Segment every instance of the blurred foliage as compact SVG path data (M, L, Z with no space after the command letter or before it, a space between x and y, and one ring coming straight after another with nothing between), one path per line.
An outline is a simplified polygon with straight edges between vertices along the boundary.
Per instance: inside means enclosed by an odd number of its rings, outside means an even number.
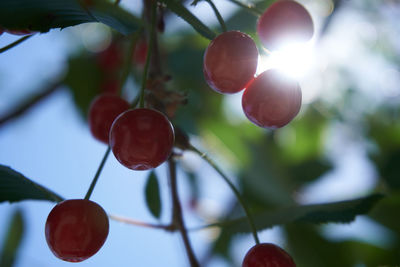
M21 244L25 230L25 222L23 214L21 210L15 210L11 218L7 231L4 242L2 244L2 249L0 252L0 267L12 267L17 259L18 254L18 250Z
M204 25L178 1L163 0L169 10L177 13L193 26L202 36L192 30L174 35L160 34L160 56L164 74L172 78L164 82L168 90L186 96L186 104L180 105L172 118L173 124L188 134L201 140L204 146L218 152L217 157L237 175L239 187L256 220L259 230L282 224L286 236L287 248L296 260L298 267L353 267L359 264L366 266L397 265L400 261L400 212L400 126L398 105L378 107L372 111L359 110L353 105L362 99L364 105L369 105L356 85L346 86L344 94L330 102L323 98L303 106L300 115L284 128L272 131L261 129L242 119L235 111L226 109L226 98L210 89L204 81L202 66L204 52L209 42L204 36L211 39L214 30ZM334 123L340 123L353 130L359 139L367 142L369 157L379 176L376 188L364 193L365 197L337 202L312 205L300 205L296 194L310 184L317 181L334 169L334 163L326 154L327 133ZM74 98L77 109L85 117L91 101L98 93L105 92L104 81L120 77L120 55L111 54L111 58L106 59L106 65L116 65L115 69L104 69L100 59L108 52L92 53L83 49L69 58L68 71L64 81ZM363 214L394 233L393 242L386 246L355 240L332 241L322 233L323 223L335 222L350 223L358 214ZM212 255L220 255L233 266L234 262L230 250L236 234L249 231L240 206L234 201L217 220L226 222L214 243L210 244ZM257 39L255 32L256 16L244 9L240 9L225 22L229 30L241 30ZM145 190L147 203L153 215L159 217L161 210L157 179L150 176ZM201 197L199 177L195 172L187 171L193 204ZM120 51L128 51L124 38L115 33L112 44L117 46ZM141 75L141 68L133 63L131 83L137 81ZM259 1L256 6L262 10L274 1ZM30 192L35 189L21 182L22 192ZM339 68L338 75L344 77L349 74ZM16 174L6 168L6 178ZM397 58L390 54L392 62L400 62ZM29 197L18 196L18 201ZM385 193L385 197L376 192Z
M63 28L87 22L102 22L109 26L114 28L124 34L128 34L137 30L141 23L138 18L117 6L105 0L87 0L83 1L67 0L54 0L50 1L44 0L2 0L0 3L0 27L5 29L38 31L42 32L46 32L53 28Z

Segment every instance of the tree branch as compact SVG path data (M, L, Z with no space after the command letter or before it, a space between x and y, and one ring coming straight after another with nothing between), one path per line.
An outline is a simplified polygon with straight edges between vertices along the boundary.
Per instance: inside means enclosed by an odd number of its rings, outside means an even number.
M177 189L176 170L176 163L172 157L168 160L169 172L169 178L171 194L173 206L172 218L172 222L178 229L182 237L186 251L191 267L198 267L200 266L196 258L192 248L190 242L187 231L185 227L183 218L182 211Z
M62 84L61 80L52 83L40 93L23 101L23 103L16 107L12 110L4 115L0 116L0 127L9 122L17 118L22 115L26 112L31 108L50 95L58 89L59 89Z

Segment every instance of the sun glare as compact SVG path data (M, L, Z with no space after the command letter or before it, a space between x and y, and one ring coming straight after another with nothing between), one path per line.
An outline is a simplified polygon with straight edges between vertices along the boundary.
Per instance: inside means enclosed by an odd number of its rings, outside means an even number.
M306 75L312 64L313 58L313 42L308 42L306 43L296 43L288 45L276 51L272 52L267 56L260 56L257 71L257 75L268 69L274 68L279 70L286 75L298 79L303 77Z

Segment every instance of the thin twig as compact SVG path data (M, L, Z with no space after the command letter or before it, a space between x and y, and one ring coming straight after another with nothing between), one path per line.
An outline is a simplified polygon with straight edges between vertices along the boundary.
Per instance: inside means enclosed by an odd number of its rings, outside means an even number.
M150 228L161 229L168 231L174 231L176 230L173 225L169 225L153 224L140 221L131 219L129 218L108 214L109 218L115 221L116 221L127 224L144 227Z
M186 251L191 267L198 267L200 266L196 258L190 243L187 231L184 222L182 213L182 209L179 198L178 193L177 187L176 170L176 163L172 157L168 160L169 172L169 177L171 194L173 205L172 222L178 229L182 237Z
M46 88L41 92L33 97L31 97L15 108L8 113L0 117L0 127L9 122L17 118L22 115L26 112L31 108L60 88L62 84L62 80L55 82L52 83Z
M30 34L32 35L29 35L22 37L19 39L10 44L5 46L6 47L0 48L0 54L16 46L26 40L33 36L35 34Z
M240 193L236 188L235 186L216 164L204 153L197 149L197 148L190 144L190 145L189 149L196 153L206 161L210 166L214 168L214 170L218 172L218 173L225 181L231 189L235 195L237 199L241 205L245 213L256 244L259 244L260 242L257 234L257 230L253 220L251 214Z
M228 0L231 2L239 6L240 7L245 9L251 13L257 16L259 16L263 14L263 11L259 9L253 5L249 4L245 4L238 0Z
M209 4L213 10L220 24L222 31L225 32L227 31L227 28L223 18L222 17L220 13L213 2L210 0L206 0Z

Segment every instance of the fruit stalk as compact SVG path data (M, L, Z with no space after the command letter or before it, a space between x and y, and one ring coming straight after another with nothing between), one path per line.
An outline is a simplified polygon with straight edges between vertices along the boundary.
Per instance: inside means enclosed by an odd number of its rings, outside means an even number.
M214 170L218 172L218 173L225 181L231 189L242 207L245 213L256 244L260 244L260 242L257 234L257 230L248 208L240 194L240 193L236 188L235 186L229 179L222 171L206 154L202 152L192 145L190 143L189 149L196 153L206 161Z
M89 200L90 197L92 193L100 175L106 161L111 149L110 150L110 146L109 145L98 168L94 177L86 194L84 199Z

